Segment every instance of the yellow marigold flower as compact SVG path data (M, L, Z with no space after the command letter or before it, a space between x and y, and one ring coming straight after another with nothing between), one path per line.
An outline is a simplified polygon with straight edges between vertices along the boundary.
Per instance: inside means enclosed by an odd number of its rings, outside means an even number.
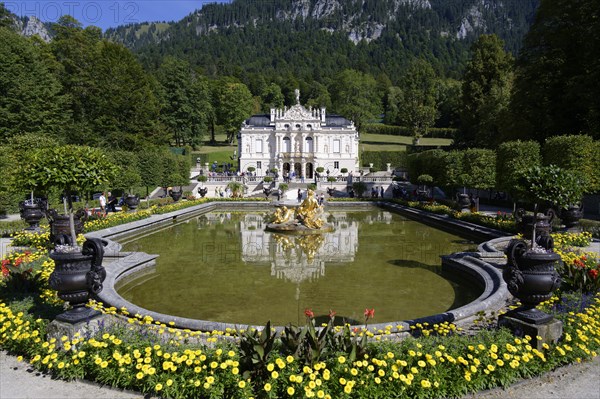
M319 390L318 392L317 390L317 397L322 399L323 398L325 397L325 394L323 390Z
M421 360L419 360L417 364L420 365L418 366L423 368L427 366L426 365L425 361Z
M350 371L353 376L356 376L358 374L358 370L356 368L352 368Z
M345 378L341 377L339 378L339 382L341 385L345 385L347 381L346 380Z
M339 356L338 358L338 362L341 364L345 363L346 359L344 356Z
M156 384L155 388L155 392L156 390L157 392L161 390L162 390L163 386L161 383L157 383L159 384Z
M421 381L421 386L424 388L429 388L431 387L431 383L428 380L424 379L422 380Z
M350 385L346 385L344 388L344 392L348 394L350 394L352 390L352 387Z
M267 383L263 386L265 387L263 387L266 392L270 392L272 388L271 384Z
M292 363L294 361L294 357L290 355L289 354L286 358L287 363Z
M290 397L291 396L295 393L295 389L294 388L290 386L290 387L287 388L287 393Z
M239 380L238 387L243 389L244 387L245 389L246 383L244 380L241 380L240 382Z
M144 377L144 373L143 372L139 372L136 374L136 378L138 379L142 379Z
M108 364L108 362L106 361L102 361L100 364L101 368L106 368Z
M499 359L498 358L496 362L498 366L503 366L504 364L503 360Z
M267 366L267 370L270 372L273 371L274 367L274 364L273 363L269 363Z
M271 374L271 375L273 379L277 379L279 375L277 371L273 371Z

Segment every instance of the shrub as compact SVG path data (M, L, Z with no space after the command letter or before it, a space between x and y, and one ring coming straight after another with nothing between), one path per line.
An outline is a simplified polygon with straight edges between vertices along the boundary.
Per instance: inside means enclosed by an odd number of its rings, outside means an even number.
M553 164L565 170L575 172L585 183L584 192L591 193L600 190L600 142L587 135L566 135L551 137L547 139L542 149L543 155L543 160L545 165Z

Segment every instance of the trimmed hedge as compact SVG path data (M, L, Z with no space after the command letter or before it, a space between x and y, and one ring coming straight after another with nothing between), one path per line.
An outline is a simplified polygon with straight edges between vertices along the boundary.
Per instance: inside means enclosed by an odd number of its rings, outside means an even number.
M373 163L373 167L378 170L387 170L387 163L391 164L392 168L396 168L400 167L403 168L407 166L407 156L406 152L400 151L366 151L362 153L361 160L361 164L366 167L371 163Z
M409 127L380 124L367 124L363 127L364 133L402 136L413 137L413 132ZM453 139L459 129L451 128L429 128L426 135L423 137Z

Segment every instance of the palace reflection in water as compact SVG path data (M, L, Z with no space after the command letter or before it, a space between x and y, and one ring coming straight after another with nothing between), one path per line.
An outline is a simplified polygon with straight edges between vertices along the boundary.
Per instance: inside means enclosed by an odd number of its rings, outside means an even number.
M159 255L153 273L126 283L117 289L124 298L147 309L183 317L236 323L263 324L268 320L277 325L302 322L304 308L311 308L319 314L327 314L329 308L352 319L360 320L365 307L377 308L377 322L400 320L437 313L457 304L455 285L439 275L439 255L467 249L463 239L380 209L335 211L325 215L326 221L333 226L334 232L313 235L287 235L265 231L269 212L211 212L125 240L123 251L141 251Z

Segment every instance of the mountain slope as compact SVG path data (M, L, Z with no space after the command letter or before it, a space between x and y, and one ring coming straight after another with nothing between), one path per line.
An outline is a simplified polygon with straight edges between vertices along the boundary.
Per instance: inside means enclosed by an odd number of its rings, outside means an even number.
M107 38L125 45L138 52L148 65L156 65L164 55L173 55L185 58L210 73L238 75L242 72L260 71L284 75L321 77L349 67L371 72L383 72L392 77L399 72L411 57L427 58L440 72L454 76L461 71L467 57L469 45L482 33L495 33L505 41L507 50L516 53L532 21L539 0L396 0L236 0L229 4L209 4L175 24L151 23L130 25L108 30L105 34Z

